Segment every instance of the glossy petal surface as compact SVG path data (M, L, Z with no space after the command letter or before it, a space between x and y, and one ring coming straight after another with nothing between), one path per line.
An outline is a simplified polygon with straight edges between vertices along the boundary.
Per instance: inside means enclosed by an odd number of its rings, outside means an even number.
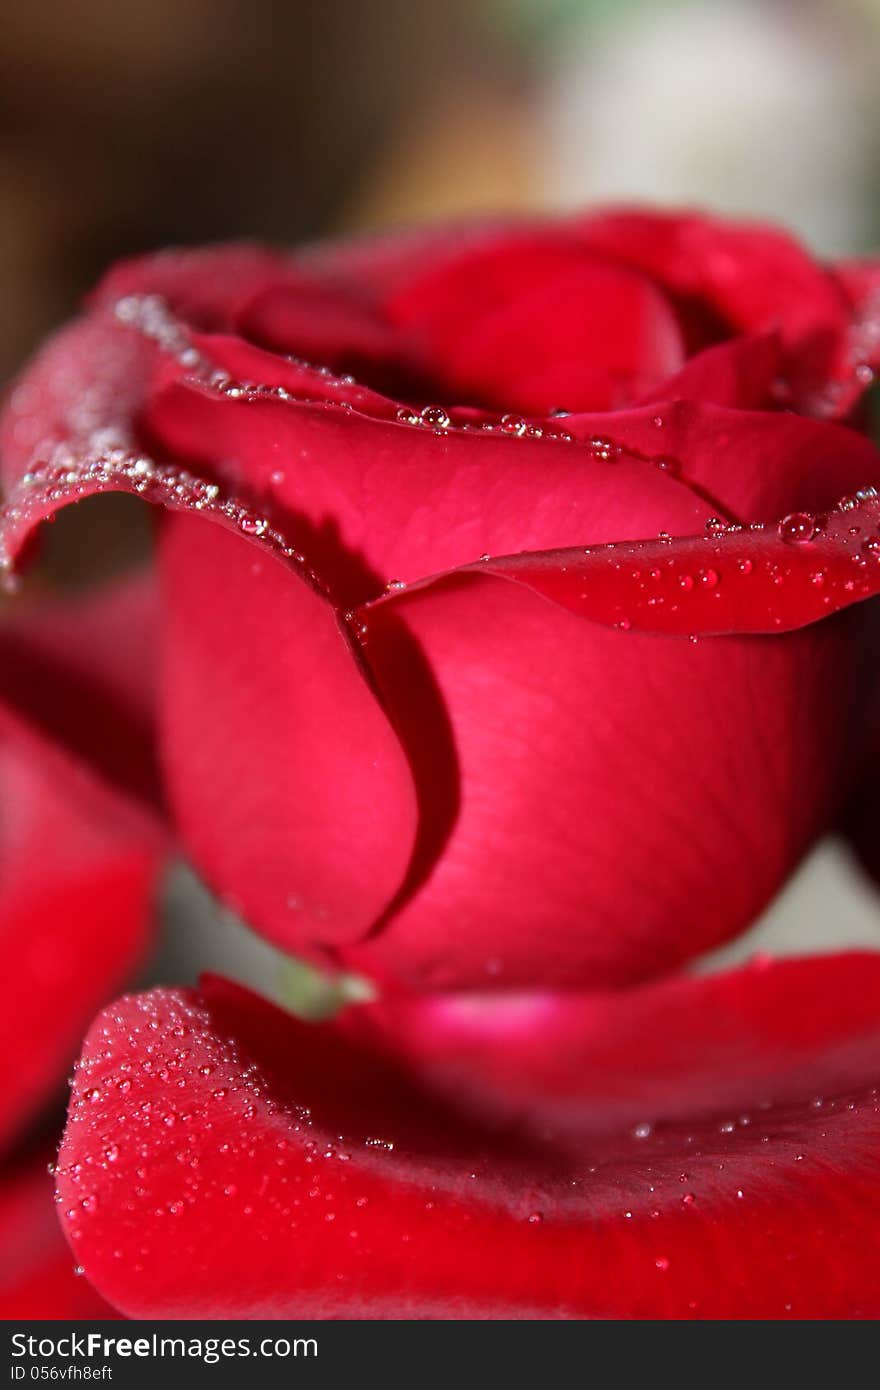
M802 1096L729 1125L730 1116L664 1125L643 1139L611 1127L576 1152L552 1138L478 1126L420 1089L412 1074L325 1026L299 1024L231 986L208 982L200 995L169 990L119 1002L96 1022L81 1063L57 1179L69 1235L95 1286L134 1316L757 1318L875 1316L878 1310L876 1161L878 1102L869 1086L839 1097ZM850 1037L858 1074L877 1056L876 1026ZM747 1036L753 1013L746 1007L732 1025ZM642 1036L646 1052L656 1040L653 1025ZM173 1231L175 1260L164 1257ZM677 1063L683 1092L689 1078Z

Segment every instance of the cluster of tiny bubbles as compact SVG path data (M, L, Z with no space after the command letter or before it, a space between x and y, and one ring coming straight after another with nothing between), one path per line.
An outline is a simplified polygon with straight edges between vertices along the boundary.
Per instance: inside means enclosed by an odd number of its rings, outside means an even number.
M160 464L147 455L114 441L109 430L95 432L87 447L79 451L66 444L57 446L48 460L35 460L13 489L0 512L0 571L7 588L15 585L13 557L9 548L9 539L18 537L42 520L50 509L105 491L127 491L161 506L205 513L248 538L259 541L282 558L304 568L314 584L321 588L319 579L308 569L304 558L264 516L236 498L224 495L218 485L176 466Z

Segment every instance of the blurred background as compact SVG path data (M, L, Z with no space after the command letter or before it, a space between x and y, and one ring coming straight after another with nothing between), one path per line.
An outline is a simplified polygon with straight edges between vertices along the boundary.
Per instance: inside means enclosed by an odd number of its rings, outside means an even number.
M794 228L821 254L852 254L880 244L880 0L355 0L32 0L5 7L0 46L0 382L5 381L51 327L67 316L111 259L155 246L249 236L280 242L471 212L557 209L604 199L701 204L726 212L773 217ZM834 925L833 942L878 942L878 906L833 847L816 853L768 917L734 951L816 949ZM208 959L270 991L278 976L268 948L248 938L183 874L169 895L174 951L154 968L169 979L195 973ZM118 508L96 549L113 563L143 543L130 510L121 526ZM56 552L69 531L67 520L54 527Z
M5 7L0 46L0 260L0 380L4 379L115 256L159 245L249 235L286 242L326 233L477 210L555 208L609 197L704 203L723 210L774 215L796 228L823 252L853 252L880 238L880 0L371 0L75 0L31 0Z

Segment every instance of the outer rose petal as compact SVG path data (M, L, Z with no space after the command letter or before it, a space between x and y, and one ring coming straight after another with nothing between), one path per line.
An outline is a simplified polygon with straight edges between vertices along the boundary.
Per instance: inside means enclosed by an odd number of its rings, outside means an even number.
M205 876L255 925L284 944L345 941L363 933L386 906L406 872L416 830L417 807L411 773L404 752L328 603L274 557L263 557L229 533L189 517L174 516L163 527L160 555L165 610L162 733L167 785L181 833Z
M783 637L731 637L694 643L613 630L587 622L516 583L494 577L489 567L400 594L366 610L366 654L387 708L441 791L441 808L453 797L456 811L441 851L408 883L392 914L368 940L346 951L347 964L423 987L619 984L671 966L745 928L784 881L811 840L835 815L851 781L873 679L864 679L860 641L866 610ZM430 673L433 704L424 700L425 670Z
M46 1171L52 1152L46 1151L0 1168L0 1319L7 1321L117 1319L120 1315L106 1303L85 1279L74 1274L74 1258L62 1235L52 1197L53 1182Z
M476 1126L420 1089L411 1074L345 1039L334 1027L299 1024L232 986L209 982L201 995L167 990L119 1002L96 1021L81 1061L58 1172L59 1196L77 1258L97 1287L130 1315L150 1317L718 1318L872 1317L880 1310L875 1152L880 1124L876 1091L860 1091L813 1106L808 1091L795 1104L756 1111L730 1132L724 1118L661 1127L645 1140L611 1127L577 1152L555 1141ZM853 1036L853 1056L862 1075L877 1054L877 1030ZM642 1056L650 1056L652 1028L644 1035Z
M12 491L37 462L48 460L61 445L87 445L97 432L113 432L115 443L127 442L133 416L142 405L155 355L155 344L145 337L126 330L112 316L105 314L72 322L51 337L13 387L0 420L0 478L6 491Z
M0 1145L5 1144L51 1095L76 1048L85 1023L97 1007L124 982L144 951L148 935L152 892L163 848L153 823L135 805L97 781L86 767L0 706L0 1051L8 1064L0 1108Z
M496 575L521 584L582 618L617 628L677 636L706 634L782 633L799 629L880 593L880 502L875 488L842 499L838 507L819 517L807 512L791 513L776 525L713 527L708 536L501 557L458 571ZM874 607L862 611L861 622L873 623ZM410 591L421 592L436 581L428 581ZM366 606L365 613L382 609L379 604Z

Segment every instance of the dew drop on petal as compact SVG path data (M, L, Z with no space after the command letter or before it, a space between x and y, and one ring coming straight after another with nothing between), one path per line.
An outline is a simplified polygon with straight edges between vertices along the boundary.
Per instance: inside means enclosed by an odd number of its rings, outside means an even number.
M505 414L500 421L502 431L520 437L526 434L527 428L527 423L522 417L511 414Z
M778 532L781 539L788 544L798 544L811 541L817 533L816 519L812 514L805 512L797 512L786 515L778 524Z
M436 430L444 430L449 428L451 422L448 414L442 406L434 405L428 405L421 410L419 418L423 425Z

